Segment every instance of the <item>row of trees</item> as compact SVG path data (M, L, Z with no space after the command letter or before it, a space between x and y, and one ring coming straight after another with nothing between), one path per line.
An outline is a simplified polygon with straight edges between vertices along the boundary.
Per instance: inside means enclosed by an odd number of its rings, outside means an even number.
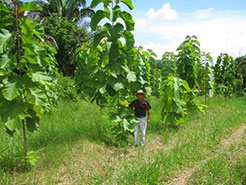
M5 126L8 133L12 134L18 127L22 126L24 138L25 154L27 153L26 142L26 128L33 132L42 117L57 100L60 95L65 97L67 92L73 95L71 89L75 88L93 102L95 101L101 108L111 105L109 116L113 123L105 142L119 146L128 144L128 137L132 132L131 124L137 121L130 110L118 108L118 103L127 104L129 99L134 98L134 92L139 89L144 89L148 95L153 95L161 97L162 105L162 117L165 122L172 125L177 125L187 114L192 108L203 112L204 106L196 101L199 95L210 95L214 94L231 95L236 92L242 93L245 88L245 57L239 58L236 61L226 53L219 56L214 66L212 58L208 53L201 52L200 44L195 36L188 36L185 40L177 49L177 54L168 52L163 55L162 60L157 63L155 53L151 50L145 50L141 47L135 47L135 41L132 33L135 24L130 13L121 9L120 4L125 4L131 11L133 7L131 0L93 0L89 9L85 5L85 1L70 1L60 0L38 1L39 6L34 2L23 3L17 0L13 1L0 2L0 116L0 120ZM91 16L91 30L93 34L88 33L81 25L82 15ZM57 85L57 78L66 75L74 76L75 84L65 78L69 86ZM100 3L104 6L104 10L93 11ZM99 23L104 19L104 25L99 29ZM66 93L60 93L61 89Z

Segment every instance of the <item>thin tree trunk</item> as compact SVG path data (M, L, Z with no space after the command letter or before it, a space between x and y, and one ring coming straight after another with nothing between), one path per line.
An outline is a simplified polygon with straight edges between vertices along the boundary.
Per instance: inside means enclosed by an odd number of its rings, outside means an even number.
M119 110L120 110L118 105L120 102L120 95L118 91L117 96L117 102L118 100L117 105L117 113L119 116ZM120 121L118 126L120 127Z
M25 161L26 163L27 151L27 142L26 133L25 122L26 121L22 120L23 133L24 145L24 153Z

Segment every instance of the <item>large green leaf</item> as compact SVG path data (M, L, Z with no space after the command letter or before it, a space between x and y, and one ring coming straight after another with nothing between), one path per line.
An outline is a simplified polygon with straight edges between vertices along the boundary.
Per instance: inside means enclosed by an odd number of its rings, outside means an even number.
M107 46L108 51L109 49L109 60L112 61L110 62L115 61L115 59L119 57L119 47L118 43L107 42L106 44Z
M150 87L146 87L145 90L148 96L151 96L152 90L152 88Z
M14 131L16 128L19 122L20 117L21 118L25 118L26 114L26 110L28 109L29 105L24 103L20 103L16 101L12 101L7 103L6 103L1 107L0 112L0 116L2 121L5 125L10 131Z
M120 64L120 59L118 60L115 61L115 60L110 61L109 65L108 66L112 72L116 74L117 76L121 74L122 73L121 62ZM119 80L122 81L124 80Z
M107 91L109 95L113 97L114 96L116 95L116 92L109 84L106 88Z
M107 3L108 2L109 3L112 1L110 0L92 0L90 7L92 8L96 8L98 5L99 4L102 2Z
M120 23L119 22L115 24L114 27L113 27L117 37L115 38L119 39L122 35L124 32L124 26Z
M190 92L190 88L188 82L184 80L183 79L182 84L183 86L187 92Z
M91 22L91 30L94 31L95 31L99 22L103 19L107 17L107 13L106 12L102 10L98 10L92 17Z
M43 9L39 6L38 6L36 2L26 2L24 3L23 4L20 9L19 12L20 13L24 11L39 11Z
M122 121L122 120L119 115L117 115L113 114L111 117L112 121L116 123L118 123Z
M118 91L124 88L124 85L120 82L116 82L118 83L114 84L114 87L113 87L115 91Z
M124 27L121 23L117 23L114 25L108 24L110 23L106 23L104 26L104 29L107 30L110 40L110 41L114 42L118 42L117 41L122 35L124 31Z
M105 31L101 31L103 32L100 32L96 34L95 34L93 42L93 49L96 49L99 44L103 38L108 36L108 33Z
M44 39L44 29L42 25L38 23L34 22L33 32L39 39L43 41Z
M36 123L40 121L40 119L42 116L43 115L41 111L41 107L40 106L36 106L34 105L32 109L28 109L27 114L28 112L28 116L32 118Z
M8 72L8 74L12 72L16 67L17 62L16 59L16 55L11 55L13 56L9 55L9 56L6 54L2 55L0 55L0 72L1 70L2 72L2 73L7 74ZM1 73L1 71L0 74L0 76L4 76Z
M134 29L135 22L134 21L131 15L132 14L127 13L129 12L124 11L120 13L120 16L124 21L126 25L126 29L129 31L133 31Z
M23 34L26 35L30 34L33 30L34 24L34 22L29 19L25 18L23 19L21 19L20 22L20 27Z
M124 37L126 41L126 45L128 50L129 50L134 47L135 40L133 35L130 31L126 30L125 30L123 34Z
M134 6L132 4L132 0L121 0L121 2L128 6L129 9L132 10L134 9Z
M111 14L110 15L110 20L113 22L115 22L119 16L121 10L120 6L116 5L112 10Z
M123 122L123 127L125 131L128 131L133 132L133 128L131 128L131 126L130 122L126 119L124 117Z
M116 36L116 35L113 25L109 24L111 23L107 23L103 25L105 26L103 27L105 31L107 31L109 36L109 40L111 41L115 40Z
M37 43L37 39L35 38L33 34L35 34L39 39L43 41L44 39L44 30L41 24L38 23L30 20L26 18L20 20L20 27L22 30L23 35L22 38L25 44L26 43Z
M4 16L5 15L1 15L1 12L0 15L0 29L5 28L8 26L9 26L13 25L13 21L12 23L10 19L14 19L15 17L13 15L9 14ZM3 16L3 18L1 18L1 16Z
M2 68L3 69L7 67L11 61L8 57L8 55L4 54L5 55L1 55L0 58L0 68Z
M32 79L34 82L38 82L44 85L48 82L52 81L51 80L51 76L50 78L47 73L40 71L36 71L38 72L33 72L32 75Z
M34 100L34 103L37 105L45 105L47 102L47 97L43 90L42 90L38 88L31 88L29 89L32 96Z
M4 53L8 47L9 48L13 46L11 46L12 42L12 35L8 30L4 29L0 29L0 54Z
M132 82L136 82L137 78L136 80L136 73L132 71L129 71L126 77L129 83Z
M5 69L1 69L0 67L0 77L3 76L7 75L5 74L7 73ZM0 89L2 85L0 83Z
M137 119L134 115L133 117L134 113L135 112L131 112L131 114L127 116L127 120L132 124L138 124L139 123L139 119ZM131 108L130 110L132 110Z
M13 13L13 12L12 8L8 5L5 4L3 0L1 4L0 2L0 10L1 14L3 11L6 15L7 14Z
M19 123L19 121L17 117L15 119L11 119L5 122L5 125L8 130L10 131L12 131L8 134L13 135L11 132L14 132L17 127Z
M27 129L31 132L35 132L33 131L37 130L37 128L35 120L29 117L27 117L26 119L26 123Z
M18 96L20 91L20 87L21 83L22 83L20 79L16 77L10 77L3 80L4 87L2 89L2 93L5 99L9 100L10 101L14 99Z

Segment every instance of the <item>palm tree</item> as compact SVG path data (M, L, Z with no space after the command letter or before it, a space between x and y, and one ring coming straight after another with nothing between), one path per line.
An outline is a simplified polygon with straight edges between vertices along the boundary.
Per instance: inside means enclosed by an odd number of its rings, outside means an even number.
M88 7L86 7L86 0L36 0L37 4L39 4L43 9L39 14L40 17L42 18L49 17L54 13L55 13L62 17L66 17L69 21L78 22L82 19L86 17L91 17L94 13L94 11Z

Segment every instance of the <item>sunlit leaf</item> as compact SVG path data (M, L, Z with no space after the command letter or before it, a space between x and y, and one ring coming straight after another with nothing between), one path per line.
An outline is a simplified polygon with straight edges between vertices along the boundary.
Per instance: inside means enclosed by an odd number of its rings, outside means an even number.
M39 6L38 6L36 2L24 2L19 11L19 13L23 12L24 11L39 11L43 9Z
M134 29L135 22L133 20L131 14L127 13L129 12L124 11L120 13L120 16L124 21L126 25L126 29L129 31L133 31Z
M126 77L129 83L132 82L136 82L137 78L136 80L136 73L132 71L129 71Z
M121 83L119 82L115 84L113 88L114 88L115 91L118 91L124 88L124 85Z
M98 5L99 4L102 2L105 3L109 3L113 1L110 0L92 0L90 7L92 8L96 8Z
M134 6L132 4L132 0L121 0L121 2L128 6L129 9L132 10L134 9Z
M12 39L12 35L8 30L4 29L0 29L0 54L1 54L6 51L6 49L11 47Z
M5 99L9 100L10 101L14 99L19 95L21 82L17 77L10 77L3 80L4 87L2 89L2 93Z
M29 88L31 94L33 98L36 105L45 105L47 102L47 97L43 90L42 90L38 88Z

